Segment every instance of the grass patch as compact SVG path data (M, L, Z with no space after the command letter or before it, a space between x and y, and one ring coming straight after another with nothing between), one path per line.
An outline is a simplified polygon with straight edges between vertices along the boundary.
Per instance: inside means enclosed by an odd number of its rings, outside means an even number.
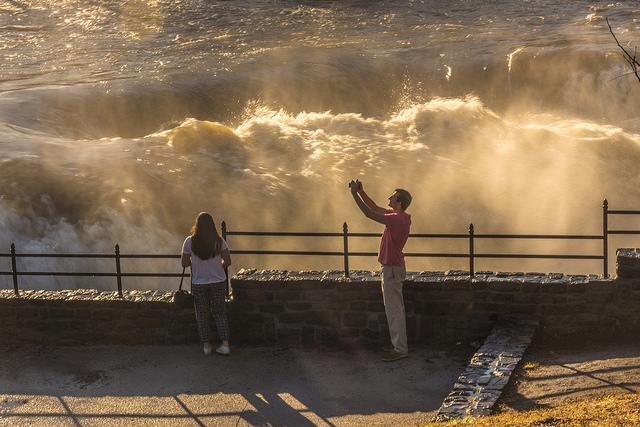
M494 415L482 418L469 418L441 423L430 423L424 427L450 427L467 426L490 427L512 426L525 427L536 427L551 426L555 427L578 426L593 426L604 427L640 425L640 394L620 394L597 399L588 400L564 405L548 409L540 409L523 412L511 412Z

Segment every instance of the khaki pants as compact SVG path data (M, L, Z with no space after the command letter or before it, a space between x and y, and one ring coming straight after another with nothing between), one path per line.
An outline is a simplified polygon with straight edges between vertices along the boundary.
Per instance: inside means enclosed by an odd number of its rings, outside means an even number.
M395 266L382 266L382 288L384 305L390 333L391 342L395 350L400 353L408 353L406 327L406 321L403 294L403 281L406 276L406 271L405 267Z

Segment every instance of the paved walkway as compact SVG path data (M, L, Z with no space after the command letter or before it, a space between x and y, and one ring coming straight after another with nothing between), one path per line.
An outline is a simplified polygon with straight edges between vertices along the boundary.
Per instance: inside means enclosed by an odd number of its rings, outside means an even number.
M309 349L270 347L236 347L231 357L202 355L200 347L195 346L125 346L57 348L0 348L0 426L29 425L60 425L79 426L102 425L234 425L413 425L428 422L434 415L473 352L472 348L423 348L414 350L409 358L393 363L382 363L377 352L367 349Z
M633 342L586 342L563 345L547 345L533 346L521 363L522 366L514 381L506 389L500 406L502 410L524 410L556 406L567 403L602 397L613 394L626 393L640 393L640 344Z

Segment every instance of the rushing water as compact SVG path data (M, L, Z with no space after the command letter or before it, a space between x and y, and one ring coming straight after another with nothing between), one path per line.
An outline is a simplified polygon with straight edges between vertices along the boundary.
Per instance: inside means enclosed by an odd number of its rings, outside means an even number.
M600 206L606 195L614 208L640 208L638 169L640 162L640 86L625 65L603 19L608 16L618 37L631 48L640 40L640 6L637 2L537 1L306 1L5 1L0 3L0 246L15 241L20 251L53 252L106 252L118 241L125 252L177 253L196 213L208 209L218 221L226 219L231 229L340 231L345 220L354 231L379 230L356 210L345 183L357 177L381 204L395 187L405 187L415 195L411 211L415 232L464 232L471 221L479 232L598 234L601 229ZM477 250L598 253L599 244L547 243L482 242ZM483 261L479 267L597 272L599 263L537 263ZM340 259L237 258L237 266L340 267ZM231 247L308 247L341 250L341 240L311 241L230 239ZM86 270L111 265L76 261L22 264L41 268ZM447 260L411 260L410 269L459 268L465 264ZM465 250L464 244L413 241L408 250ZM354 249L375 250L376 241L353 242ZM22 279L31 285L51 286L52 279ZM352 260L353 267L374 267L374 260ZM131 266L146 270L159 268L148 262ZM637 243L613 240L611 247ZM146 281L141 287L170 286ZM63 279L54 286L70 286L71 279Z

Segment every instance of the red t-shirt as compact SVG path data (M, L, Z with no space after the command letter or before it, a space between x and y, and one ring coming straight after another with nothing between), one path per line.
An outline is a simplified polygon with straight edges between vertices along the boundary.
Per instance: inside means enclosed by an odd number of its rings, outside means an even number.
M411 216L403 211L395 212L389 209L384 216L385 228L380 243L378 255L378 261L385 266L405 266L404 255L402 251L409 236L411 223Z

